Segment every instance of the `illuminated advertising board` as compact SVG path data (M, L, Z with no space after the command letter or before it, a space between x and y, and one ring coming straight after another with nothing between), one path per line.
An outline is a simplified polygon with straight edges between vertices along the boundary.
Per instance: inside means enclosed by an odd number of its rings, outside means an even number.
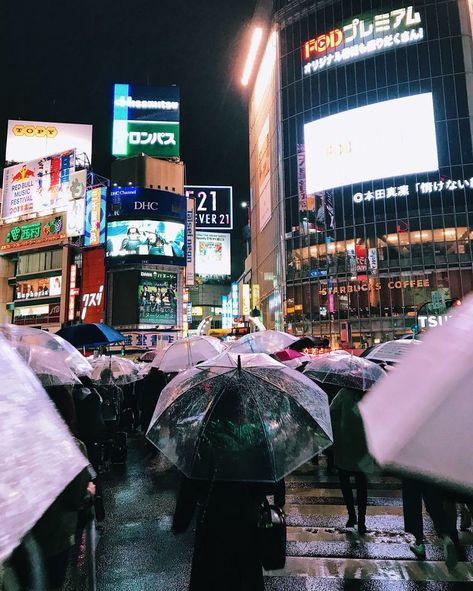
M15 293L15 300L24 300L54 296L61 296L62 276L58 274L58 276L42 278L36 278L28 280L22 280L17 282Z
M42 217L34 220L36 221L7 224L0 227L0 252L10 252L31 249L56 243L61 241L67 239L67 215L63 214Z
M196 218L196 230L233 230L233 190L231 186L213 186L187 185L184 187L186 196L195 200Z
M175 86L163 87L142 87L125 84L114 84L112 155L118 156L127 156L144 153L149 156L164 158L179 157L180 151L179 118L180 114L180 97L179 88Z
M134 215L139 216L153 216L161 219L166 218L175 218L184 221L186 216L186 198L182 195L167 191L136 187L130 186L125 187L113 187L110 192L108 212L108 217L112 218L116 216Z
M3 193L2 216L4 218L36 213L44 214L50 212L55 208L67 207L68 202L73 198L77 188L72 175L75 171L75 152L71 150L5 168L3 175Z
M107 225L107 242L106 253L107 257L144 257L148 259L154 259L165 264L185 265L184 245L185 241L185 224L180 222L160 221L145 219L128 219L130 220L110 221Z
M177 323L177 274L161 272L141 271L138 289L139 313L139 324L149 324L155 326L175 326Z
M104 264L104 249L100 247L98 248L84 249L82 257L81 305L81 318L82 322L98 323L103 322L104 308L105 267Z
M77 154L85 153L89 162L92 162L92 125L64 123L15 120L8 120L6 155L4 159L8 162L23 162L43 158L58 153L75 149Z
M346 111L305 124L304 129L306 157L306 193L316 193L333 188L378 179L439 170L433 99L431 92L378 103Z
M84 244L85 247L97 246L105 243L106 217L106 206L107 188L102 186L88 190L86 195L85 206Z
M230 234L211 232L204 232L198 231L196 234L196 251L195 255L196 263L195 272L200 275L214 275L227 276L231 274L231 238Z
M422 41L424 37L424 32L421 15L412 5L378 14L374 13L357 17L339 28L320 34L304 43L302 50L303 71L306 76L363 58L370 57L378 53L392 50Z

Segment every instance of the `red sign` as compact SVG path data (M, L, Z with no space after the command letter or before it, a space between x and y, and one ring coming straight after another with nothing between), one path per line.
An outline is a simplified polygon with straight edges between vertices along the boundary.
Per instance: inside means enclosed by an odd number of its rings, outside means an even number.
M83 253L82 266L81 306L81 318L83 322L98 323L103 322L104 308L105 270L104 253L103 247L85 249Z
M344 40L344 34L340 29L336 29L327 34L323 34L306 42L303 46L303 57L305 61L307 61L325 54L330 50L335 49L341 45Z

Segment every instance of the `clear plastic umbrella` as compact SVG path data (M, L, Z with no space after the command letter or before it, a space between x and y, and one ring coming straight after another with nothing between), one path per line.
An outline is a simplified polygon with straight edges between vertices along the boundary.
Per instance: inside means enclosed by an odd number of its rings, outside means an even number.
M195 337L185 338L174 342L161 354L157 355L151 363L151 367L156 367L166 373L176 372L191 368L201 362L212 358L226 350L226 345L216 338L208 336L197 336Z
M236 353L262 353L271 354L286 348L299 339L292 335L280 331L272 330L267 330L248 334L233 343L229 347L229 351Z
M360 403L360 410L364 423L370 452L380 465L395 470L429 478L442 483L473 491L473 399L472 395L473 373L473 297L471 296L453 311L447 323L428 331L420 346L406 347L409 351L392 372L369 392Z
M384 370L376 364L366 359L351 355L330 353L319 357L312 360L304 369L304 375L317 382L330 384L342 387L349 387L365 391L372 387L375 382L386 374Z
M91 379L98 383L102 383L101 373L105 369L110 369L112 373L112 378L116 384L121 385L132 383L140 380L144 377L139 368L132 360L116 356L102 356L97 358L91 359L91 364L93 368Z
M216 480L266 482L276 482L330 445L332 441L332 433L327 395L319 387L299 373L283 366L274 360L243 356L235 368L235 358L231 353L221 356L220 362L213 360L189 370L176 377L162 392L147 434L148 439L159 449L189 478L206 479L214 472Z
M0 421L2 428L0 463L0 563L7 557L66 486L88 463L78 448L64 423L38 381L19 356L0 335L0 373L2 377L2 388L0 396Z
M54 354L56 360L55 364L61 363L71 370L77 375L86 375L91 376L92 368L88 360L72 345L56 334L33 328L8 324L0 325L0 333L5 337L14 348L20 347L27 348L40 348L42 352L46 355Z

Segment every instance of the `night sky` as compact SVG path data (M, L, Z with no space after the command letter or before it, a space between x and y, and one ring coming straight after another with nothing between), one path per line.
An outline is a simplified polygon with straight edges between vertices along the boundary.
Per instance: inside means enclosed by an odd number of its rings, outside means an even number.
M0 37L2 93L0 103L0 160L4 162L7 119L20 119L93 124L93 170L109 178L111 160L112 92L114 82L157 86L176 84L181 88L181 159L186 162L188 184L226 184L234 186L235 238L239 238L246 214L238 204L248 199L248 138L247 99L239 84L243 64L245 43L256 0L84 0L74 3L55 0L24 0L20 2L2 3L0 10L2 33Z

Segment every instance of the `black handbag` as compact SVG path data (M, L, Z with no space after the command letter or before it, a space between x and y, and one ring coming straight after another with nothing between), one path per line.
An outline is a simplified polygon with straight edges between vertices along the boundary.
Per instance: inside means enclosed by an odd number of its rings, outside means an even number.
M257 529L258 543L260 550L261 561L265 570L278 570L284 568L286 560L286 551L287 529L284 512L279 507L272 505L265 499L260 508L260 516Z

